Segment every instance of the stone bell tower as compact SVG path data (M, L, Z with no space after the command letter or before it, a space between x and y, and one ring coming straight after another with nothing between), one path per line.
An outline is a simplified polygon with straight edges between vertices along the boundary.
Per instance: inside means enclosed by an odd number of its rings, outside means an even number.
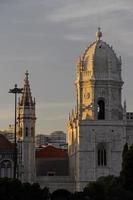
M19 99L17 112L18 116L17 132L17 136L19 151L19 176L22 181L31 183L35 182L36 175L35 164L35 123L36 119L35 112L35 98L33 101L32 97L29 83L28 76L28 72L27 70L25 74L24 85L22 95L20 99Z
M101 40L102 32L99 30L96 34L97 40L88 47L82 57L80 57L77 66L76 92L77 94L77 111L81 119L100 120L121 120L123 116L123 112L121 102L121 90L123 83L121 76L121 58L117 58L115 53L113 49L107 44Z
M121 94L123 82L121 76L121 58L117 57L112 47L102 40L102 33L99 28L96 34L96 40L86 49L84 53L79 59L77 64L76 79L75 85L76 87L76 92L77 102L76 109L72 111L72 113L69 118L68 129L68 143L70 167L70 173L73 178L75 190L81 190L89 181L93 181L101 176L105 176L111 174L115 175L119 175L121 167L121 155L125 141L126 137L126 132L123 117L123 108L121 102Z

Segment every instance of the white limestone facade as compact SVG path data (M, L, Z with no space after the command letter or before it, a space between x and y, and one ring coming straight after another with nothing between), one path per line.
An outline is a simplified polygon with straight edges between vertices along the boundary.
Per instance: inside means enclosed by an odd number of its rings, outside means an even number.
M95 181L98 177L110 175L118 176L121 170L122 154L123 147L126 142L131 144L133 141L133 121L131 118L132 113L126 114L126 105L122 106L122 89L123 83L121 75L121 64L122 66L121 58L116 55L112 47L102 40L101 41L102 34L100 28L96 34L96 41L91 44L85 51L83 55L79 59L77 65L76 79L75 83L77 104L75 109L69 117L68 128L68 147L70 171L74 184L74 190L81 190L91 181ZM128 116L131 119L127 119L127 114Z
M38 175L36 178L35 155L35 123L36 119L35 108L35 99L32 98L28 77L28 71L25 75L23 91L21 98L19 99L17 113L18 118L17 121L17 134L18 156L18 176L21 181L30 183L37 182L43 187L48 186L51 191L61 188L67 189L71 191L81 191L89 182L93 181L102 176L113 175L118 176L121 170L122 156L123 147L126 142L130 145L133 143L133 112L126 112L126 103L122 104L122 91L123 81L121 75L121 69L122 63L121 58L117 56L112 47L102 40L102 33L99 29L96 35L96 39L85 51L82 56L78 59L76 71L76 79L75 83L76 93L76 107L69 116L68 127L68 146L69 168L69 173L66 175L56 175L52 177L45 175Z
M18 176L21 181L26 182L32 183L36 181L36 177L35 160L35 123L36 119L35 112L35 98L34 100L32 99L30 87L28 77L28 72L25 73L24 85L22 95L18 102L17 117L18 117L17 122L18 120L17 127L17 135L18 155Z

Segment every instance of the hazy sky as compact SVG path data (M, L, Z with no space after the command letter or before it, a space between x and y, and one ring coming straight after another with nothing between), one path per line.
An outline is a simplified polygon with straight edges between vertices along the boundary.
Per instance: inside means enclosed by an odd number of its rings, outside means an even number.
M112 45L117 55L122 55L123 67L123 79L125 83L123 90L123 99L126 98L128 110L133 111L133 26L133 0L0 0L0 128L2 129L7 128L9 124L14 122L14 97L12 94L8 94L9 88L13 88L16 82L20 88L23 86L24 73L27 69L30 73L29 77L31 85L32 94L36 99L37 105L36 109L37 117L37 133L49 133L55 130L64 130L66 133L66 126L69 113L77 100L74 99L75 95L74 81L75 79L75 64L77 59L88 45L95 40L95 33L98 26L101 26L103 34L103 40Z

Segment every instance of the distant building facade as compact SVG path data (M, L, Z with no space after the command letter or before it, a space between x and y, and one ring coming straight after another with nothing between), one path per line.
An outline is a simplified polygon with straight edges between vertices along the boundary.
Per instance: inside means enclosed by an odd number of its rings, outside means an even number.
M4 135L11 143L14 143L14 133L6 131L0 131L0 134Z
M46 146L50 144L56 147L61 148L66 148L67 144L66 143L66 134L62 131L57 131L53 132L50 134L49 135L41 134L35 136L36 147Z
M70 176L69 175L69 162L67 149L63 149L55 147L51 145L47 145L47 146L39 150L39 148L36 152L36 180L40 185L42 187L49 187L49 188L51 192L57 189L65 188L71 191L73 191L73 182Z
M39 134L35 136L35 143L36 147L47 146L50 142L50 140L49 135L41 134Z
M47 146L37 151L36 152L36 175L39 176L64 176L64 175L68 176L69 172L68 161L68 155L67 150L57 148L51 145L47 145Z
M50 140L52 145L58 148L66 148L67 144L66 143L66 134L64 132L60 131L56 131L50 134Z
M13 144L2 134L0 134L0 177L4 177L13 178L14 160L14 144Z
M0 134L4 135L10 142L14 143L14 138L15 140L14 135L14 125L10 124L9 125L8 129L4 130L0 130Z

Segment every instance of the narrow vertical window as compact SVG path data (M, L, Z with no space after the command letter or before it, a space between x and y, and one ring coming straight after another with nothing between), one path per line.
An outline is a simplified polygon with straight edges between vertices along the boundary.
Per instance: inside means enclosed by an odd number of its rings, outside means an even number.
M98 108L97 106L98 118L98 120L104 120L105 118L105 105L104 100L99 100L97 104Z
M11 162L8 162L7 165L7 177L11 178L12 176L12 171Z
M0 175L1 177L5 177L5 169L6 167L4 162L3 161L0 165Z
M107 164L106 151L104 148L104 163L105 167Z
M98 148L97 155L97 160L98 166L107 166L107 156L106 149L104 145L100 145Z
M100 159L101 161L100 156L100 150L98 150L98 166L100 166Z
M101 161L100 159L101 162L100 163L102 167L104 164L104 153L103 155L104 149L102 149L100 150L101 156Z
M28 137L28 127L26 127L25 132L25 136Z

